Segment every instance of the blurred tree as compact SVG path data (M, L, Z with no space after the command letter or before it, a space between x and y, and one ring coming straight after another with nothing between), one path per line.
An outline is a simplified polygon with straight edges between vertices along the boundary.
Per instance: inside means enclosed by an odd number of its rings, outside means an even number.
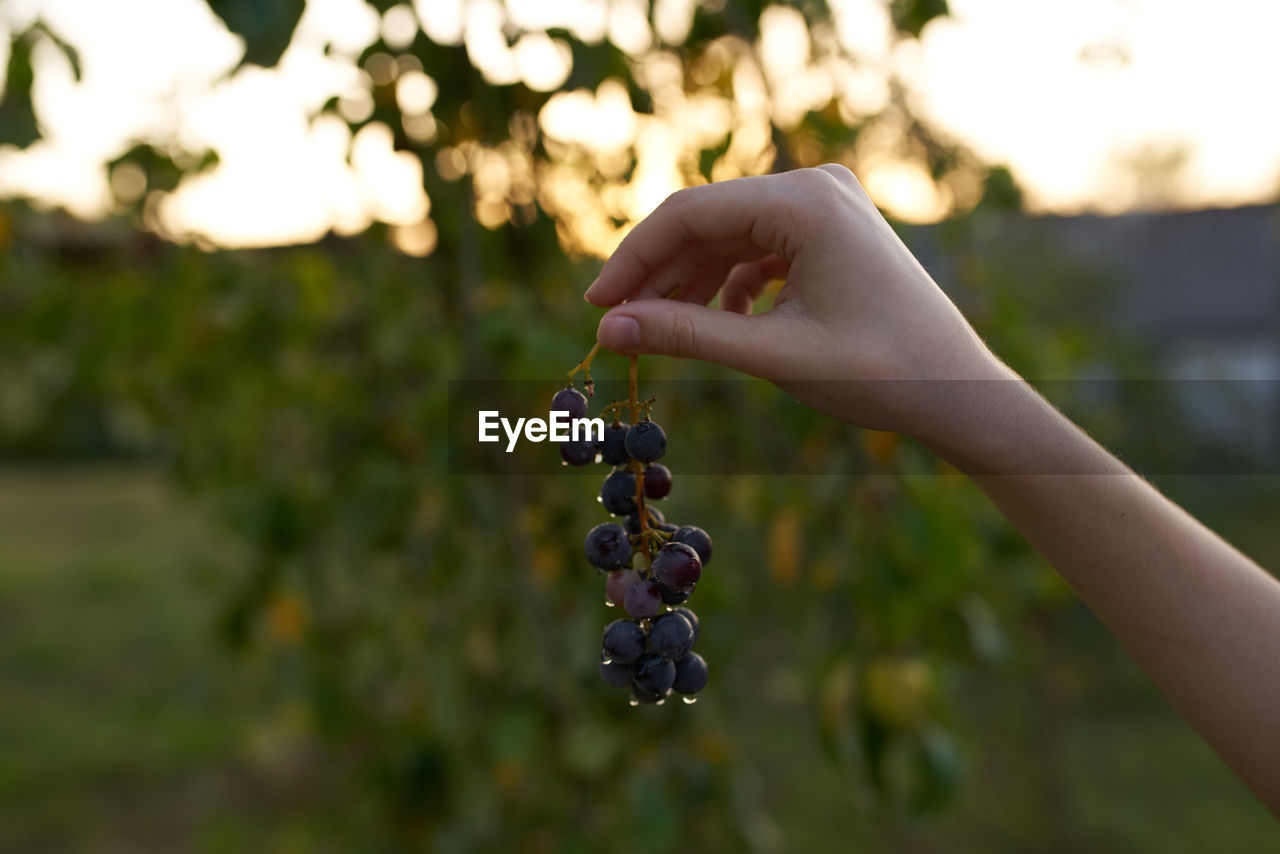
M594 676L601 612L579 552L582 531L596 522L586 480L504 481L446 476L447 379L469 376L555 377L589 345L593 318L563 319L598 257L673 187L835 160L868 174L886 165L915 170L935 192L930 215L954 214L949 245L963 249L970 228L1020 201L1008 172L990 169L919 118L887 65L844 46L842 12L820 2L593 3L563 14L476 0L417 4L410 34L396 29L410 7L378 1L383 33L357 57L373 106L363 113L332 99L315 118L386 129L420 162L432 217L310 247L228 254L118 241L86 267L16 247L0 256L6 287L0 325L14 376L0 407L11 448L50 427L66 402L92 402L106 435L163 455L251 547L246 565L228 568L223 635L239 647L266 649L283 685L308 698L315 727L332 739L339 767L357 775L347 832L393 849L570 851L769 848L765 799L751 784L754 708L784 701L788 673L798 673L822 744L850 773L852 804L865 794L909 814L943 805L962 777L953 700L974 668L1012 655L1006 635L1064 601L1063 591L956 478L908 477L764 484L749 477L687 483L677 507L717 534L718 567L699 591L713 687L698 708L630 709ZM859 460L878 473L935 465L912 444L869 434L860 449L811 413L787 410L782 441L801 459ZM211 3L246 46L243 63L273 64L289 44L302 4ZM114 163L142 170L152 191L179 192L190 175L217 169L218 151L180 153L158 140L141 140ZM17 143L30 140L28 32L13 34L4 105ZM892 2L861 26L883 26L887 53L948 11L945 2ZM1026 340L1026 309L995 294L988 337ZM681 442L725 445L719 412L712 406L680 423ZM1023 370L1055 372L1083 357L1081 347L1024 347ZM157 201L142 193L125 207L136 226L160 227L146 212ZM966 267L972 288L1002 287L999 273ZM707 366L681 365L690 381L723 376ZM735 452L747 460L762 450L741 436ZM1039 331L1042 346L1068 333Z

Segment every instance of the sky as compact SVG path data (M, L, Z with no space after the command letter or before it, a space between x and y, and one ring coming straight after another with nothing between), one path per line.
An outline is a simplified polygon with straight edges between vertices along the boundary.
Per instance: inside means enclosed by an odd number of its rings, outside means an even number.
M1242 0L951 0L952 17L931 22L920 40L889 49L887 17L879 0L833 0L836 50L850 61L830 63L788 9L766 9L757 72L734 75L737 105L673 101L667 115L679 117L680 135L634 115L608 86L559 98L539 116L542 127L608 157L611 145L636 146L639 174L618 205L633 222L679 185L678 145L695 145L738 111L757 109L787 123L807 100L819 102L838 90L851 113L869 113L884 101L888 71L899 74L916 109L990 162L1009 164L1036 212L1117 212L1149 206L1224 206L1271 201L1280 196L1280 111L1273 109L1280 57L1272 42L1280 27L1280 2ZM391 129L372 123L353 135L343 120L315 116L336 95L343 116L357 120L370 109L369 76L352 62L380 34L389 44L412 36L418 25L436 42L462 44L493 84L520 79L542 92L557 89L569 71L566 47L543 31L561 24L583 39L609 38L656 76L666 67L654 50L680 38L696 0L655 0L651 28L643 0L469 0L415 0L381 16L362 0L311 0L277 69L235 68L244 48L200 0L8 0L0 6L0 27L20 30L37 16L79 51L84 75L77 83L63 55L51 43L36 44L35 104L45 138L23 152L0 143L0 196L27 196L91 219L145 189L140 175L123 168L110 176L102 165L141 138L181 151L214 147L221 158L216 169L147 204L149 221L173 237L239 247L297 242L361 230L376 220L394 224L406 246L421 255L435 244L420 160L392 149ZM945 209L925 176L900 162L872 158L859 175L879 205L908 220L929 221ZM434 82L413 68L398 68L397 97L428 139ZM588 126L610 131L615 139L576 139ZM525 33L510 46L500 31L505 20Z

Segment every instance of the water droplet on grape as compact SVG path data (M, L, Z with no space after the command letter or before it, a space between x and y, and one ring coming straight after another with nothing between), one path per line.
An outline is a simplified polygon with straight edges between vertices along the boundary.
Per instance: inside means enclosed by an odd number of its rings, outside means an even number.
M607 598L606 597L605 603L606 607L614 607L615 603Z
M691 705L697 702L697 696L686 696L681 698L685 704Z
M633 707L637 707L640 703L634 696L629 699L629 705Z
M664 699L660 699L654 704L659 706L664 704L665 702L665 698Z
M607 656L602 655L601 659L601 663L607 666L612 664L612 659Z

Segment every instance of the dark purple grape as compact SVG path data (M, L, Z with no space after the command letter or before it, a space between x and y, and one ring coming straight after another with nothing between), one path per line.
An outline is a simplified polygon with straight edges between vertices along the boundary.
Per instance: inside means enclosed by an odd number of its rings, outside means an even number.
M677 607L672 609L672 613L679 613L685 617L691 624L693 631L693 643L696 644L699 634L700 625L696 613L687 607Z
M619 422L614 424L606 425L599 447L603 461L611 465L618 465L629 461L625 448L625 437L630 426L624 422Z
M664 455L666 448L666 438L661 426L647 419L632 426L627 432L624 442L625 451L630 457L643 463L650 463L659 459Z
M632 667L612 660L607 663L602 661L599 666L599 672L602 679L610 685L617 687L626 687L630 685L633 678Z
M690 596L692 592L677 592L658 582L659 591L663 602L668 605L678 605L686 601Z
M665 695L650 694L635 687L633 681L632 699L634 704L659 704L663 703L665 699Z
M687 655L674 662L675 675L672 686L675 692L684 695L690 695L695 694L705 686L708 678L708 669L705 660L697 653L691 652Z
M655 526L657 530L669 533L673 533L678 530L678 526L663 522Z
M660 464L654 464L645 468L644 475L644 491L647 498L657 500L663 499L669 494L672 484L672 477L668 468Z
M698 554L704 567L711 562L713 551L711 537L702 529L695 526L682 526L672 537L673 542L681 543L691 546Z
M635 500L637 491L635 477L632 473L627 471L615 470L608 475L603 484L600 494L601 501L605 508L611 515L620 516L626 516L637 511Z
M649 653L642 656L636 661L633 671L633 685L640 691L652 695L663 696L669 691L676 677L676 668L674 663L665 659L656 653Z
M602 523L592 528L586 536L584 543L584 552L589 563L598 569L609 570L621 567L631 558L632 548L626 533L622 527L616 523Z
M638 619L653 617L660 612L663 605L659 588L657 584L649 580L642 580L632 585L627 591L624 598L624 608L628 614Z
M646 640L644 632L638 623L628 620L619 619L612 622L605 628L602 639L602 651L605 659L624 665L634 662L645 652Z
M702 565L697 553L691 546L677 542L671 542L664 545L654 558L651 567L653 578L673 591L680 593L687 593L692 591L702 574Z
M573 466L583 466L595 461L597 451L594 443L587 441L575 441L571 440L560 444L560 453L563 461L567 464Z
M619 606L624 604L626 591L635 583L641 580L640 572L630 569L618 569L610 573L606 581L606 597L609 602Z
M661 614L651 621L648 639L648 649L670 660L680 659L688 654L693 644L694 634L692 624L681 614L673 611Z
M659 527L665 523L665 519L661 511L656 508L646 507L649 519L649 527ZM635 535L640 533L639 515L638 511L629 515L625 522L625 528L629 534Z
M560 411L568 413L570 419L581 418L586 415L588 404L586 397L580 392L570 386L562 389L555 394L551 403L550 412Z

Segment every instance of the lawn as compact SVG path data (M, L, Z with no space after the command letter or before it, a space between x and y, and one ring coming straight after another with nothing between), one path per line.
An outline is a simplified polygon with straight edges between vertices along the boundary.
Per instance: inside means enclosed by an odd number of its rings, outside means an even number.
M0 475L0 773L0 851L222 850L276 848L290 836L288 821L280 823L298 788L288 784L305 764L301 756L282 757L278 745L299 744L297 716L275 706L256 688L252 667L241 667L216 644L211 625L216 613L208 556L229 547L154 472L109 468L10 470Z

